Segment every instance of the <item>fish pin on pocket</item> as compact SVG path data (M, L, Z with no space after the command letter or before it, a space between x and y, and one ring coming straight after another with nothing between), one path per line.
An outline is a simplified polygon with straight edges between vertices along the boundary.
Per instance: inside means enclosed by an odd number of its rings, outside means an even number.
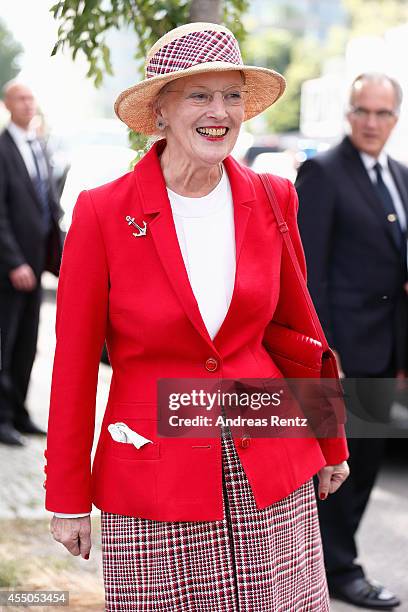
M146 236L147 230L147 225L146 221L143 221L143 226L138 225L135 221L134 217L130 217L131 216L126 216L126 222L127 222L129 226L134 226L139 231L137 232L132 232L132 236L137 237Z

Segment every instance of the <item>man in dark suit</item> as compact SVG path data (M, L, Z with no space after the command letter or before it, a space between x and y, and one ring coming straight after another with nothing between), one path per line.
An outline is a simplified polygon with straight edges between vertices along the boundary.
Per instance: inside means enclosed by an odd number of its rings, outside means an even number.
M23 84L13 82L6 85L4 92L4 103L10 114L10 123L0 136L0 320L1 342L0 399L0 443L17 446L25 444L21 434L46 434L32 422L25 406L25 401L36 350L41 294L41 273L47 269L58 275L61 252L61 238L58 222L60 210L56 197L50 167L45 149L30 126L36 113L36 105L32 92Z
M397 121L402 95L399 84L383 74L362 74L352 84L347 117L351 132L341 143L325 153L305 162L299 170L296 185L300 200L299 223L308 266L308 284L330 345L336 352L339 368L346 377L358 379L361 407L372 421L387 422L393 395L383 378L392 377L406 369L407 261L408 169L387 155L384 147ZM385 588L368 580L358 562L355 536L381 463L385 440L351 437L349 441L350 457L350 476L339 492L323 501L318 501L327 575L331 595L362 607L387 610L400 604L399 600Z

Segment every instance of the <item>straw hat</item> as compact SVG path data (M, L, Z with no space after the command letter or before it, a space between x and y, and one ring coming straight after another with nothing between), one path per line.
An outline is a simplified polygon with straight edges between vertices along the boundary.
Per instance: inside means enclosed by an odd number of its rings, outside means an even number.
M153 103L161 88L169 82L182 77L209 72L221 72L239 69L245 76L245 89L249 91L245 107L245 121L259 114L271 105L284 93L285 81L282 75L272 70L243 64L237 40L228 28L217 24L200 22L187 24L172 30L159 39L153 46L147 56L145 66L145 79L121 93L115 103L115 111L119 118L133 130L149 135L157 131L155 115L153 111Z

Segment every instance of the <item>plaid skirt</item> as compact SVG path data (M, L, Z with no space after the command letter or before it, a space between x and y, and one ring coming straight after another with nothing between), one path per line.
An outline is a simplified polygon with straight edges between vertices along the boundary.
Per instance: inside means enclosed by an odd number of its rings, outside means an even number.
M284 499L262 510L258 509L231 437L225 433L222 438L223 468L224 520L201 522L163 522L102 512L102 538L103 566L107 611L128 612L329 612L329 603L313 484L310 480Z

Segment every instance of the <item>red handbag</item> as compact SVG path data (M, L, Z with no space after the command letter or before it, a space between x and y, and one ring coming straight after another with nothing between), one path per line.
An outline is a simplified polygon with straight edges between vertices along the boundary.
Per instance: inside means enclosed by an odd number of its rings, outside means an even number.
M309 313L312 325L315 332L315 337L311 337L298 330L290 328L272 320L265 331L264 344L268 351L274 359L284 375L289 378L307 378L312 377L339 378L336 360L333 352L329 347L309 293L306 283L300 268L287 225L284 219L268 174L259 174L271 205L272 210L275 216L299 284L302 305Z
M290 379L306 379L310 378L337 379L329 384L329 399L319 394L322 399L316 411L315 396L308 406L304 406L315 424L319 437L326 437L329 426L331 438L338 430L338 425L345 422L345 412L343 396L343 391L340 384L337 363L333 352L329 347L312 301L295 252L288 228L283 216L271 183L267 174L259 174L260 178L267 194L286 248L290 257L300 289L298 293L302 302L300 306L304 307L309 314L312 327L315 331L315 337L311 337L298 330L286 326L272 320L268 325L265 331L263 342L266 349L286 379ZM302 385L298 380L296 396L302 396L302 402L314 395L307 384ZM321 427L325 422L328 427ZM322 384L321 391L325 390Z

